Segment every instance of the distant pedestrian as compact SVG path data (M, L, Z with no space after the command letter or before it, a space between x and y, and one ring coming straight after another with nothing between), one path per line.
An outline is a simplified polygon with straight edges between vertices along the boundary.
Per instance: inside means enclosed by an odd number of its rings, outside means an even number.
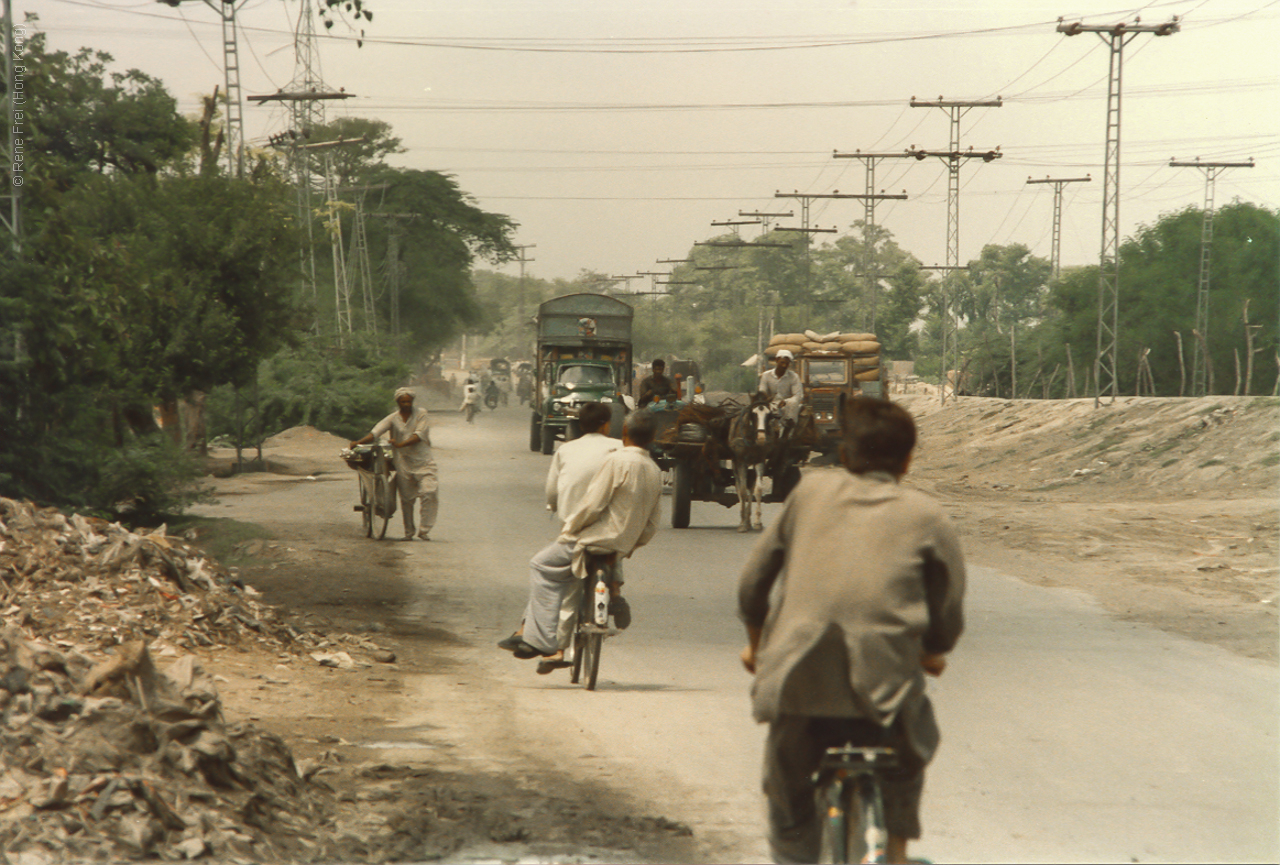
M419 502L420 516L418 538L427 541L437 519L438 505L438 471L433 456L429 433L430 427L429 412L424 408L414 408L414 391L403 386L394 392L398 409L375 425L369 434L351 443L352 447L373 442L385 433L390 433L396 487L400 496L406 541L414 539L414 504Z

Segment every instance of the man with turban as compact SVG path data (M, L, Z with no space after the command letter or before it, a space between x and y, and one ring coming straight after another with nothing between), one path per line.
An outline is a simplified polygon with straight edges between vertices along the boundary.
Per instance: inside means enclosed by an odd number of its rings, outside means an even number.
M426 541L436 521L438 506L438 474L431 447L429 412L424 408L414 409L414 391L402 386L395 391L395 399L398 409L376 424L368 435L351 443L352 447L372 442L389 431L392 450L396 486L400 496L406 540L414 540L414 502L420 502L420 529L416 537Z
M798 418L803 394L803 386L798 374L789 368L794 357L790 350L782 349L777 352L774 369L763 372L759 380L758 391L767 395L771 402L775 403L788 423L788 431Z

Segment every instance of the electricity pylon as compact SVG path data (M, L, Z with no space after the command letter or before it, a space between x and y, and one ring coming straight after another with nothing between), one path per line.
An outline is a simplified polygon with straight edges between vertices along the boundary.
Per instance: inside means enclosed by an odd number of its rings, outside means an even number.
M1123 48L1142 32L1164 37L1180 30L1176 15L1168 22L1157 25L1141 25L1138 18L1131 24L1098 25L1066 24L1060 17L1056 30L1068 36L1074 36L1084 32L1095 32L1109 46L1109 67L1101 248L1100 252L1099 307L1095 372L1095 407L1100 405L1102 394L1109 390L1112 403L1118 394L1117 345L1118 341L1119 255L1119 209L1120 145Z
M1051 252L1052 278L1056 280L1060 274L1061 217L1063 188L1067 183L1082 182L1091 182L1091 176L1087 175L1082 178L1065 178L1057 179L1053 178L1035 179L1028 177L1027 184L1054 184L1054 202Z
M1214 214L1214 199L1216 176L1223 170L1233 168L1253 168L1255 163L1252 158L1247 162L1202 162L1198 157L1192 162L1169 161L1170 167L1191 167L1203 170L1205 177L1205 202L1202 215L1202 232L1195 329L1197 336L1194 342L1192 390L1194 396L1204 396L1211 392L1214 386L1211 362L1209 358L1209 299L1211 266L1212 227Z
M960 120L974 107L1002 107L1002 99L961 101L940 99L933 101L920 101L912 97L910 107L935 107L944 110L949 115L950 139L949 149L945 151L911 150L912 155L921 160L931 156L941 158L948 167L948 212L947 221L946 268L960 269L959 257L960 193L959 175L962 159L979 158L988 163L1002 156L998 149L974 153L972 146L966 151L960 150ZM953 293L943 289L943 305L942 364L944 377L949 368L959 369L959 314ZM946 403L945 380L940 390L941 402ZM950 368L947 357L952 359Z

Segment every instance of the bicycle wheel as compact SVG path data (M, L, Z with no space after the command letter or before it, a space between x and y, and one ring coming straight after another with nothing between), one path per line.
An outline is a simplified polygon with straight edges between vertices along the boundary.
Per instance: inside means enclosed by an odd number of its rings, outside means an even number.
M603 641L603 633L592 632L583 635L582 670L582 682L586 690L592 691L596 688L600 657Z
M362 528L366 538L371 538L373 534L373 508L370 491L370 484L362 477L358 477L360 492L360 508L362 515Z
M570 675L571 684L579 684L583 663L584 634L579 630L575 630L571 640L572 664Z
M377 539L384 539L387 531L388 524L391 518L393 509L393 491L386 475L380 474L375 476L373 520L373 529Z
M818 791L817 804L823 821L822 842L819 861L825 863L861 863L861 835L855 783L852 779L833 777Z
M850 831L850 849L856 851L858 857L857 861L871 863L886 863L886 852L887 834L884 823L882 798L877 781L872 776L865 776L861 779L861 788L856 799L857 813L860 818Z

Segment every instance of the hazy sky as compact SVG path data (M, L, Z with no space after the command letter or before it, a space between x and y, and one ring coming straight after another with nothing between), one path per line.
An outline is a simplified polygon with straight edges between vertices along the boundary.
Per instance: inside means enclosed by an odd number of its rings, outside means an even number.
M738 210L793 211L799 225L799 203L774 192L864 192L863 162L832 158L832 151L945 150L949 144L949 116L939 108L909 108L909 99L1004 100L1003 108L972 108L961 121L961 147L1000 148L1005 156L991 164L969 159L961 170L960 258L969 261L988 243L1023 243L1042 256L1050 255L1054 187L1026 184L1027 177L1094 177L1064 188L1062 264L1095 263L1100 247L1108 56L1106 42L1091 32L1068 38L1054 30L1059 16L1092 24L1181 19L1182 31L1170 36L1139 35L1124 50L1121 189L1122 234L1167 212L1204 203L1205 179L1201 170L1168 167L1169 160L1256 161L1257 167L1223 172L1215 186L1218 207L1237 198L1275 209L1280 200L1280 0L1171 0L1129 5L1114 0L909 2L844 0L367 0L374 13L362 48L340 24L319 41L324 81L357 97L329 105L329 114L380 118L390 123L407 148L395 164L452 173L481 206L519 221L518 243L531 245L529 275L570 278L585 268L616 275L668 269L656 260L684 258L692 243L722 232L710 223L737 218ZM174 8L147 0L14 0L16 15L35 10L55 49L89 45L163 80L189 114L223 77L218 14L198 0ZM947 177L942 160L894 159L878 165L877 186L910 198L880 203L876 220L927 265L946 261ZM301 4L295 0L246 0L239 14L242 88L246 96L287 88L294 71L292 30ZM864 213L858 200L814 200L809 223L843 232ZM245 103L246 134L252 146L287 127L283 111Z

